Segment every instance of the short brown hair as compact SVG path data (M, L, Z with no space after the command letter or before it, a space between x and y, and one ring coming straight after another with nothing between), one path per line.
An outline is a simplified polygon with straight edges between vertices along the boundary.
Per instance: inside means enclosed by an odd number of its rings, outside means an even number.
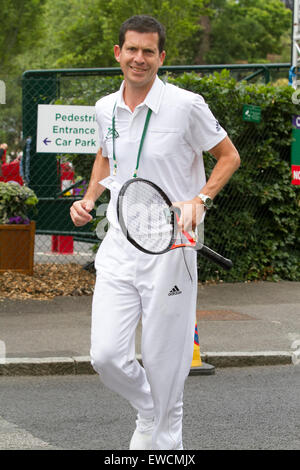
M142 33L158 33L159 38L158 42L159 54L164 50L165 38L165 29L163 25L158 21L154 18L148 15L135 15L126 20L120 27L119 36L119 45L121 49L125 41L125 35L127 31L134 31Z

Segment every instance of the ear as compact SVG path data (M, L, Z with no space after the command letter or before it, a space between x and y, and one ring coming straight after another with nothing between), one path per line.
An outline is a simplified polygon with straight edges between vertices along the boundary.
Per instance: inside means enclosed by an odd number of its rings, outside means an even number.
M120 56L121 50L119 45L115 45L114 48L114 53L115 59L118 61L116 62L120 62Z
M164 62L166 56L166 52L164 51L163 50L160 54L160 66L162 66Z

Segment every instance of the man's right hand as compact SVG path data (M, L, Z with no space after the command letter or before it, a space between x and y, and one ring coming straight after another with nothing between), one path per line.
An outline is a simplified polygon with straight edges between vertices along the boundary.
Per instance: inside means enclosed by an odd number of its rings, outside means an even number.
M92 220L92 216L89 214L94 207L94 201L89 199L84 200L76 201L75 201L71 207L70 210L70 215L73 222L75 226L82 226L86 224Z

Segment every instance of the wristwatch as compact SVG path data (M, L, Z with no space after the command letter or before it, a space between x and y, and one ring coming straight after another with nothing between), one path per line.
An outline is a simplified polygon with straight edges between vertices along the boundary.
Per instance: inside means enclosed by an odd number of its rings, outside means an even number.
M213 205L213 200L208 196L204 194L201 193L197 195L200 198L204 205L207 210L209 210Z

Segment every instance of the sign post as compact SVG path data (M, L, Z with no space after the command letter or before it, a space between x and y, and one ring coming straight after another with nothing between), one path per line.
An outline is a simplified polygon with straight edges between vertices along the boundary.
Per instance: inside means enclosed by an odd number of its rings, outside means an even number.
M259 123L261 120L261 108L260 106L248 105L244 105L243 108L243 121L250 122Z
M77 106L55 105L38 105L37 140L36 149L37 153L55 153L59 154L63 153L92 154L96 154L99 146L98 131L94 106Z
M69 154L73 153L80 154L96 154L99 146L98 130L95 113L95 108L92 106L75 106L42 104L38 106L37 129L36 152L39 153L62 154L60 153ZM52 252L62 254L73 254L73 236L57 235L52 235ZM74 176L69 174L69 178L63 178L61 189L64 189L65 181L69 181L69 185L72 184ZM64 170L61 165L62 172Z

